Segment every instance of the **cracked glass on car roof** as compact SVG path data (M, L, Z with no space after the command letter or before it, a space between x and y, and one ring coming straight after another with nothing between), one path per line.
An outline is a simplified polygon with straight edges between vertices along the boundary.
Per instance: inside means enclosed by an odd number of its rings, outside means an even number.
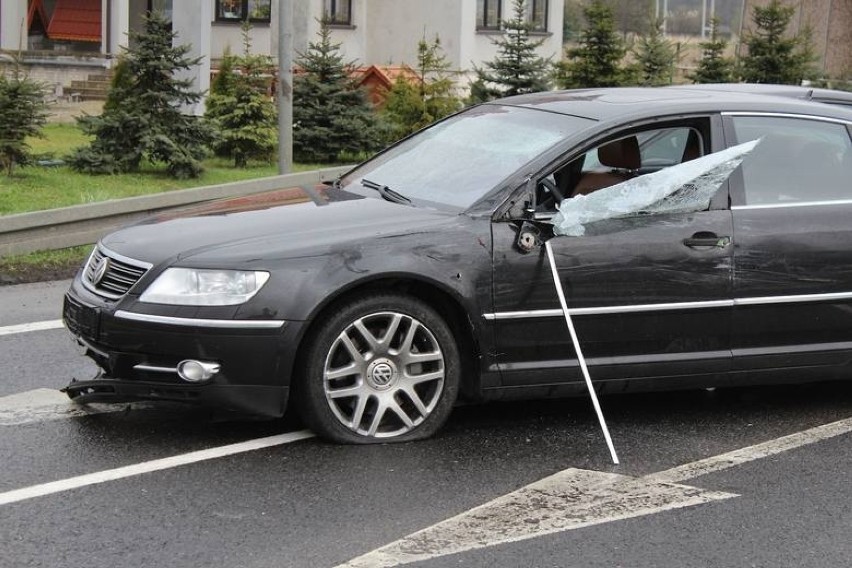
M593 124L593 120L518 107L494 105L482 105L448 119L417 134L362 165L341 180L341 186L352 191L361 191L358 181L366 178L389 188L419 204L443 205L461 209L467 208L495 187L498 183L536 157L561 141Z

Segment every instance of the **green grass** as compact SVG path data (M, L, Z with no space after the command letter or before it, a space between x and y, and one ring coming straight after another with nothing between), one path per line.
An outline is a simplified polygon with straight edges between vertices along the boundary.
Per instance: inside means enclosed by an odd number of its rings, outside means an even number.
M16 169L12 178L0 174L0 215L4 215L34 211L163 192L179 189L232 182L277 175L277 166L273 164L252 163L246 168L234 168L228 160L211 158L205 161L205 172L198 179L176 180L169 177L164 171L148 166L138 173L106 176L95 176L75 172L66 166L52 167L30 166ZM87 144L87 137L73 124L49 124L44 129L45 138L34 138L29 141L33 154L61 158L77 147ZM328 167L314 164L294 164L294 171L304 171Z
M11 256L0 258L0 284L9 284L68 278L72 276L85 260L92 249L92 245L84 245L65 249L50 251L42 251L28 254Z

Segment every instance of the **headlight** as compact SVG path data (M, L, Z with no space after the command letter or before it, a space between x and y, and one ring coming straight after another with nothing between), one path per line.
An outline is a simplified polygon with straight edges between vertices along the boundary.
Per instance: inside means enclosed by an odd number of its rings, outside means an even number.
M236 305L244 303L256 294L269 278L269 273L260 271L212 270L206 269L168 268L141 294L140 301L148 303L199 306L213 306Z

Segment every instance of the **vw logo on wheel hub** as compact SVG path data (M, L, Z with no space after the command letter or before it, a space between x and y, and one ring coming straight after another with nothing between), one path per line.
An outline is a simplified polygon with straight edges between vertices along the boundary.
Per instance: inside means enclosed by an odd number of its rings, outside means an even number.
M367 375L370 383L375 389L385 389L391 386L395 381L397 373L395 365L389 359L379 359L372 362L369 367Z

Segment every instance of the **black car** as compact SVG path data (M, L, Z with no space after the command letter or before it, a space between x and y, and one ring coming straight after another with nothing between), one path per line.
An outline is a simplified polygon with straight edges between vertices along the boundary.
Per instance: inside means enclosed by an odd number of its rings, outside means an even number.
M851 378L852 363L852 109L771 89L680 89L602 89L541 93L504 99L465 110L410 137L343 175L332 187L285 191L286 206L262 195L241 212L228 201L122 229L101 239L65 297L64 321L103 371L93 380L72 382L65 390L75 400L180 400L273 417L294 407L317 433L340 442L402 441L430 436L444 423L458 397L478 401L582 394L584 386L542 243L549 242L596 388L604 393ZM760 143L699 210L644 210L587 223L581 236L554 236L556 208L615 186L755 139Z

